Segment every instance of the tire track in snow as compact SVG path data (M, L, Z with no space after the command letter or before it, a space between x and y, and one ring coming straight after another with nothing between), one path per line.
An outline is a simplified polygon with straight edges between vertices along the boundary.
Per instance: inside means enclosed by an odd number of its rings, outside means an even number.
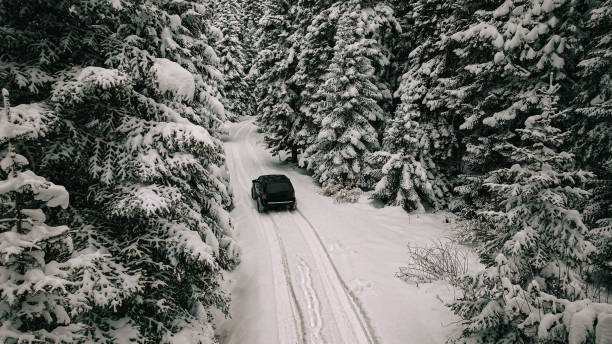
M350 302L351 309L358 318L360 327L366 335L369 344L379 344L380 342L368 317L359 299L348 286L340 274L320 236L314 226L306 216L298 209L296 212L305 223L306 223L309 230L314 236L319 247L323 251L327 261L331 267L338 281L341 285L345 295ZM298 227L303 229L303 225Z
M290 303L291 317L293 321L298 342L304 344L304 331L305 327L301 309L296 296L287 262L285 247L280 236L276 232L276 241L267 234L270 232L265 230L266 225L262 221L261 217L257 214L253 216L256 220L259 228L263 229L266 240L271 251L272 258L279 258L274 254L276 251L272 244L273 240L277 243L281 262L283 269L283 276L291 298ZM235 163L235 167L241 172L236 174L238 182L243 189L243 200L247 205L250 199L250 186L249 181L245 180L244 176L248 175L243 163L232 144L231 150ZM276 298L277 314L278 323L277 323L279 339L281 343L290 342L294 342L293 335L287 334L282 324L282 319L278 319L278 315L285 313L279 307L279 300ZM275 264L272 264L273 277L275 281L282 280L275 268ZM232 139L247 126L242 125L232 137ZM278 284L278 282L274 284L275 289ZM300 320L296 319L295 312ZM273 221L272 226L277 226ZM252 214L255 209L251 209Z
M305 292L307 299L307 309L310 311L309 314L316 324L318 318L319 325L312 326L315 331L312 335L316 340L311 343L315 344L324 343L321 338L321 333L322 323L318 299L314 290L310 276L305 278L304 274L302 272L301 277L306 279L306 284L302 283L301 285ZM292 280L288 262L287 261L287 255L281 234L281 229L274 217L270 213L269 217L274 226L274 230L278 241L283 253L283 265L287 276L289 276L287 282L298 306L302 327L302 338L307 338L306 326L304 321L304 317L298 302ZM311 302L310 298L314 299Z
M305 331L305 327L303 313L299 304L293 284L289 267L287 260L287 255L284 243L280 234L278 225L275 221L273 217L269 217L271 221L274 226L274 230L278 244L281 250L281 255L282 263L285 275L285 279L290 291L293 301L294 305L297 309L298 314L300 321L300 327L299 335L301 343L306 343L304 339L306 336ZM298 328L296 325L296 331Z
M314 324L310 327L315 331L310 334L313 339L312 344L326 343L321 334L323 323L320 310L320 304L315 291L312 285L312 279L310 275L310 269L303 263L307 270L303 270L298 264L298 269L300 270L302 279L301 285L305 293L308 312ZM300 317L302 339L305 340L308 336L306 329L304 314L297 299L291 276L291 271L287 259L287 255L284 243L282 239L281 231L280 227L272 214L268 215L273 224L276 237L283 254L283 266L285 271L285 275L288 276L287 282L293 295ZM255 126L251 125L246 136L254 138L247 143L247 150L252 157L256 156L255 146L251 142L256 142L257 136L253 137L256 130ZM274 173L272 170L264 168L263 164L257 165L257 169L265 174ZM304 271L308 271L308 277L304 276ZM241 129L248 126L244 125Z
M310 326L314 331L312 334L312 341L315 343L325 343L325 341L321 338L322 322L319 300L312 285L312 280L310 270L304 259L300 257L298 267L301 273L301 284L303 288L305 297L307 301L308 308L311 312Z
M336 327L344 343L377 344L380 342L363 309L360 301L344 281L335 265L322 241L305 216L298 213L297 216L288 214L285 218L293 222L292 227L296 227L303 237L305 246L309 247L317 273L323 285L322 291L327 295L328 307L335 319Z
M328 301L339 304L330 310L338 322L343 318L348 321L352 336L346 333L346 329L336 326L345 341L351 336L357 342L346 342L350 344L359 343L379 344L380 342L359 300L342 278L328 251L316 229L304 214L298 208L297 215L290 213L289 217L294 221L302 233L313 256L319 263L316 272L321 275L321 281L324 285L324 291L330 296ZM257 156L256 148L257 138L254 134L256 127L247 121L245 126L250 126L246 137L252 137L247 143L247 148L252 158ZM281 172L261 164L256 168L264 173L277 173ZM270 218L274 224L277 237L282 241L280 234L280 228L271 213ZM339 315L338 312L342 312L344 316ZM321 343L315 340L315 344ZM323 278L324 274L328 278Z

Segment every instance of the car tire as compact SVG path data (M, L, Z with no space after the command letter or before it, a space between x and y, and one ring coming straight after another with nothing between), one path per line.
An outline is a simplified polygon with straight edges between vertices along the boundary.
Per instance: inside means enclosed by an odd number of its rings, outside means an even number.
M252 186L251 191L251 198L254 199L255 199L254 189Z
M265 207L261 201L262 200L257 200L257 210L260 214L261 213L265 212Z
M293 211L297 210L297 201L293 201L295 202L290 206L290 210Z

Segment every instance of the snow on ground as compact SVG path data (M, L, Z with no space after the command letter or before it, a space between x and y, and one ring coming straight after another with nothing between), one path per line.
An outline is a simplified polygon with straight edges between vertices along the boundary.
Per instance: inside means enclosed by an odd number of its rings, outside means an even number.
M242 263L235 271L227 275L232 291L231 319L217 319L217 331L224 344L258 343L402 343L443 343L448 335L458 330L454 322L458 320L441 301L451 301L454 291L445 283L410 285L393 276L407 260L407 243L424 245L449 234L441 215L431 214L411 215L396 207L377 208L365 198L355 204L337 204L330 198L321 195L319 187L299 169L282 163L264 150L261 136L251 120L229 125L229 133L225 146L235 197L235 210L231 213L238 241L243 251ZM284 173L292 180L298 200L298 210L293 212L281 210L258 214L250 194L251 180L268 173Z

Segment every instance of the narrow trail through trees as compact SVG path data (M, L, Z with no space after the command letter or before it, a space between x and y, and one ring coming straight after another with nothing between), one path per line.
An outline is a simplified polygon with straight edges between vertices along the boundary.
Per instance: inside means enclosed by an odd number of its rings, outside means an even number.
M239 206L252 208L248 214L257 223L258 233L264 237L268 247L273 277L272 291L274 295L277 324L276 339L279 343L352 343L377 344L379 341L358 298L353 294L340 274L315 228L304 213L299 210L290 212L274 211L262 214L257 213L250 196L251 180L261 174L282 173L269 164L270 160L260 158L266 153L257 147L257 134L251 120L238 124L226 146L234 190Z

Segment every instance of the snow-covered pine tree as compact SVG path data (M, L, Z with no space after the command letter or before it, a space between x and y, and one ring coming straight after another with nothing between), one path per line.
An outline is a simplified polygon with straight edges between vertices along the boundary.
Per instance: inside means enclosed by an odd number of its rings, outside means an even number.
M49 181L26 168L28 161L26 157L17 153L18 149L47 134L57 119L42 103L24 104L11 108L8 101L8 91L3 88L4 109L0 115L0 200L0 341L4 343L19 342L39 342L68 343L83 342L94 328L85 320L97 314L92 309L107 311L119 305L128 297L137 291L136 283L127 284L122 275L126 273L125 268L115 264L101 251L75 251L72 234L66 225L54 226L47 224L48 217L44 210L56 207L67 208L69 199L66 189ZM125 339L137 339L125 332ZM129 321L125 321L124 330L129 329ZM113 336L111 327L107 337Z
M453 86L454 80L448 77L456 67L449 58L448 40L443 40L444 35L448 35L456 24L455 7L445 2L416 1L409 4L396 4L404 13L403 23L405 32L400 37L404 40L401 44L410 46L412 50L394 70L406 70L404 74L397 79L401 82L394 94L398 102L393 118L388 122L383 137L383 150L391 154L391 159L383 166L382 173L383 177L378 184L373 196L391 204L400 205L409 210L423 209L423 202L440 209L449 197L450 187L447 176L456 174L457 149L458 144L455 126L457 102L454 95L447 92L449 86ZM444 169L439 167L443 163Z
M245 50L246 30L244 22L244 10L241 2L226 0L219 0L216 5L215 18L215 24L221 31L224 37L217 44L220 61L220 70L224 77L222 88L222 102L229 120L235 121L241 116L250 116L254 114L253 108L254 104L254 99L249 85L247 81L245 72L246 54Z
M245 56L246 60L245 65L245 72L248 74L255 61L258 52L256 43L259 37L256 34L259 27L259 21L264 17L265 11L266 1L240 0L244 13L243 23L245 30L244 42L245 46Z
M482 183L491 169L509 164L505 157L497 153L494 148L498 142L508 141L517 144L520 140L513 130L521 127L525 119L537 105L536 85L548 77L549 70L555 70L557 81L568 84L567 73L571 72L571 65L579 48L577 28L581 19L582 2L541 0L527 2L508 0L491 2L484 8L476 3L464 5L471 10L469 27L450 36L458 45L454 51L459 59L457 83L449 92L458 94L458 103L462 104L460 114L463 119L461 126L462 134L462 143L465 147L462 162L463 175L460 181L461 186L456 188L463 199L452 208L482 208L487 206L490 195ZM563 104L572 99L569 85L561 89Z
M378 183L372 196L389 204L402 206L405 210L413 210L424 211L423 201L437 209L441 208L445 196L449 190L444 176L435 168L435 164L429 156L429 135L417 121L419 116L418 110L412 109L406 112L398 111L395 118L388 124L383 141L385 151L392 155L382 168L382 178ZM435 176L432 172L436 172Z
M57 72L75 65L105 59L105 54L95 55L108 35L109 25L115 21L114 8L107 2L0 2L0 30L5 33L5 39L0 40L0 50L4 60L0 64L0 83L12 89L12 99L21 104L13 108L11 122L31 129L31 137L21 137L17 147L20 153L27 158L32 173L61 184L72 192L72 184L82 176L66 174L66 178L58 177L66 166L56 169L44 167L41 161L45 154L43 150L54 135L52 123L60 122L58 114L53 112L48 100L50 88L57 80ZM70 316L61 319L82 327L79 335L89 338L116 339L118 334L125 339L138 338L138 329L132 320L124 313L118 312L127 299L135 297L139 288L137 272L130 270L111 254L106 246L113 243L98 241L95 224L84 219L80 216L69 216L76 209L72 206L62 212L47 208L44 222L40 216L36 222L42 226L45 222L69 225L73 248L67 261L57 261L60 265L50 265L48 270L59 269L56 276L70 281L70 287L62 290L71 302L65 309ZM68 156L82 147L80 142L60 153ZM42 313L48 323L47 330L53 330L55 320ZM99 25L91 25L91 18L105 18ZM54 253L49 252L47 264L51 263ZM72 193L73 201L82 197L77 193ZM68 247L56 241L54 247ZM43 178L39 177L35 182L43 183ZM67 332L67 342L73 342ZM45 332L32 333L35 337ZM40 323L34 326L45 326Z
M409 54L413 50L417 43L412 34L417 30L412 28L412 21L418 18L414 18L409 14L415 6L416 1L410 2L399 0L388 1L394 12L397 22L402 30L392 37L391 52L391 67L390 78L392 92L397 90L399 85L399 77L405 73L410 65L407 63Z
M218 37L205 18L207 9L196 1L170 2L123 3L117 10L123 28L110 36L107 54L111 57L101 66L92 66L64 73L61 81L54 86L52 101L63 122L63 131L70 135L60 135L48 152L47 166L73 166L71 173L82 177L73 187L78 194L89 195L80 199L80 210L89 221L101 227L100 236L114 245L110 250L127 266L141 273L139 297L124 305L120 311L136 321L143 338L155 342L170 342L177 340L194 343L214 342L209 312L212 307L228 312L228 297L220 287L221 269L231 269L239 259L231 237L231 224L225 208L232 203L225 178L221 142L208 132L216 128L225 111L216 96L221 74L216 70L218 59L211 45ZM72 150L73 154L67 157L60 153Z
M381 106L390 100L391 96L388 86L381 77L388 65L389 59L387 50L382 46L381 41L384 36L381 32L386 28L395 26L392 9L383 3L370 8L356 1L336 2L331 8L329 18L337 23L333 56L330 62L329 71L324 77L325 81L315 97L320 100L316 104L318 110L314 122L322 128L313 145L306 150L302 159L309 170L313 172L314 178L324 186L332 189L343 188L367 187L362 174L364 166L364 156L377 150L380 146L377 129L388 115Z
M494 209L481 212L496 227L496 235L486 245L496 260L476 277L467 277L462 286L464 295L452 304L452 309L463 318L465 327L460 341L477 338L486 343L512 343L537 341L583 343L598 342L597 336L608 322L596 322L597 316L612 313L612 305L593 303L585 298L585 285L581 269L588 264L588 256L594 246L585 238L588 232L580 214L575 207L589 194L580 187L593 174L573 168L573 155L560 149L568 134L554 125L567 116L568 111L557 111L558 85L553 85L551 74L549 87L542 90L537 102L538 111L527 118L523 129L516 129L521 141L519 145L500 142L494 148L512 161L512 166L492 171L485 183L495 197L492 201Z
M170 17L170 26L177 39L166 39L167 35L163 31L159 38L168 43L162 45L160 51L162 59L173 50L169 58L174 60L194 75L197 92L198 101L190 104L197 115L192 118L195 123L207 129L212 135L217 136L225 130L223 125L228 119L228 114L225 109L222 102L223 97L222 92L225 77L220 70L220 59L217 54L220 41L224 38L221 30L211 24L217 1L195 0L183 3L166 4L162 7L167 10ZM181 18L180 24L176 17Z
M1 81L19 89L17 99L43 100L58 118L58 126L38 145L28 145L28 158L38 173L66 187L71 195L71 207L51 215L72 227L75 254L100 253L109 263L99 269L102 275L88 274L105 287L99 290L92 285L91 297L107 300L107 304L88 303L88 313L76 320L88 326L83 333L89 342L136 338L142 341L210 343L214 341L210 319L212 307L228 312L228 298L220 286L221 269L230 269L238 262L238 252L231 237L231 225L226 209L231 202L221 143L213 136L225 114L218 97L221 74L216 67L219 60L212 45L222 36L210 24L210 2L188 1L175 2L155 1L132 2L120 1L27 2L20 9L9 2L0 3L3 29L19 39L2 40L2 54L9 64L2 64Z
M70 342L80 339L83 326L77 322L71 322L70 311L79 312L78 308L83 306L83 299L71 303L70 286L72 282L63 262L70 256L72 249L67 226L51 226L46 224L46 217L40 206L67 208L68 204L68 192L62 187L54 184L24 168L28 163L27 158L17 153L14 147L18 142L36 135L35 130L24 123L17 124L12 121L9 100L9 91L2 89L4 107L0 117L0 142L2 149L0 164L0 174L3 178L0 182L0 341L5 342L35 341ZM32 116L30 111L26 116L28 122L42 123L40 116ZM43 110L35 104L30 109Z
M318 91L325 81L324 77L327 73L330 61L333 55L334 40L336 31L336 21L331 19L332 8L329 8L330 1L317 1L313 3L309 1L299 1L298 6L299 29L300 37L294 43L297 54L297 64L296 69L290 81L299 92L296 106L298 110L292 128L292 135L295 139L296 150L304 151L313 144L320 130L320 123L314 122L317 117L317 104L324 99L317 98L323 96Z
M588 36L585 35L586 49L584 56L578 64L578 76L579 92L574 99L574 107L577 114L573 122L572 139L572 151L578 159L579 166L595 173L597 177L587 186L592 195L586 205L584 212L585 220L592 229L591 240L598 248L592 279L602 286L612 286L612 215L612 157L610 149L612 145L612 88L612 34L610 30L612 23L612 0L593 2L585 26Z
M22 2L2 1L0 5L0 25L4 39L0 40L0 51L4 58L0 66L0 78L2 85L10 89L12 101L17 104L26 103L43 99L47 96L51 85L55 80L54 73L70 66L71 61L87 60L91 61L94 57L90 55L74 56L82 51L95 51L108 33L108 27L104 25L93 25L91 18L106 18L105 22L113 22L113 9L109 3L89 1L79 2L72 1L62 2L40 2L34 1ZM70 15L70 6L82 13L82 16Z
M257 43L258 52L251 75L255 81L255 96L257 100L257 124L264 133L264 139L273 155L277 155L281 152L290 151L294 146L295 141L291 133L291 128L295 118L295 109L296 93L287 85L296 65L295 52L291 46L289 39L295 29L292 19L295 14L295 9L290 2L282 0L271 0L267 3L265 15L261 20L256 35L259 39Z

